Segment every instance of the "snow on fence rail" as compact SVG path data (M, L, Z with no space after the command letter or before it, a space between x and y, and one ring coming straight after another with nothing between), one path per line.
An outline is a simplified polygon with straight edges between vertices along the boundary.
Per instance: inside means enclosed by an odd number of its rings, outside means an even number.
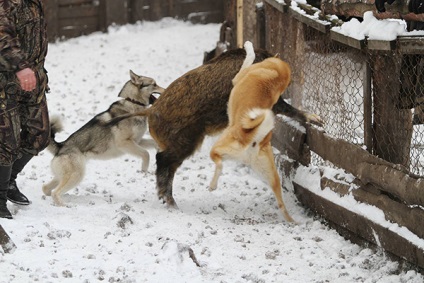
M277 54L292 66L292 82L285 95L293 105L318 114L327 122L322 130L308 125L305 131L299 130L283 119L278 119L272 144L290 158L280 161L283 174L295 175L301 167L311 168L319 173L319 189L311 188L294 178L293 187L300 201L326 219L343 234L357 240L372 243L424 270L424 178L424 112L421 104L424 100L424 36L399 36L393 40L356 39L334 31L333 27L344 23L337 18L324 14L317 8L303 4L294 5L289 1L264 0L256 6L256 21L252 21L251 11L245 9L249 22L244 22L244 40L252 40L255 45ZM333 180L325 176L325 167L338 167L354 176L354 180L348 184L344 181ZM384 214L383 224L360 210L364 206L378 207ZM358 202L358 211L353 211L343 205L343 199L347 196ZM236 21L234 10L226 15L227 24ZM251 8L259 1L245 0L244 5ZM338 198L329 199L326 194L329 188ZM234 38L227 38L231 45L235 46ZM372 9L374 5L368 5L368 9ZM407 234L398 231L406 230Z

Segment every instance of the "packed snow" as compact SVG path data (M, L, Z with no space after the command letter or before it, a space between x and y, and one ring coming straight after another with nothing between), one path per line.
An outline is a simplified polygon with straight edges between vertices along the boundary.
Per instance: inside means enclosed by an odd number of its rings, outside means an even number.
M287 208L298 224L287 224L278 208L272 190L247 167L233 162L224 162L224 171L216 191L209 193L207 186L213 174L213 164L209 157L209 150L216 137L207 138L199 152L184 162L177 172L174 183L174 193L179 209L169 209L158 200L155 188L155 150L150 151L152 161L148 173L141 173L141 160L129 155L106 161L89 161L84 181L63 197L67 207L54 206L50 197L43 196L41 186L52 178L50 167L51 154L46 150L31 161L17 180L19 187L32 201L31 206L8 205L13 215L13 220L0 219L0 223L18 248L12 253L6 253L0 249L0 282L198 282L405 282L420 283L424 281L423 275L390 259L383 251L359 246L344 239L298 203L290 185L290 178L298 178L314 186L317 168L304 168L294 176L285 176L283 195ZM97 33L50 44L46 65L49 74L51 91L48 96L51 115L61 115L66 130L56 136L58 141L63 140L116 100L120 89L129 78L129 70L154 78L164 88L187 71L201 65L204 52L214 48L219 37L219 24L197 25L171 19L164 19L157 22L145 22L117 27L110 27L107 33ZM347 202L354 212L355 202Z

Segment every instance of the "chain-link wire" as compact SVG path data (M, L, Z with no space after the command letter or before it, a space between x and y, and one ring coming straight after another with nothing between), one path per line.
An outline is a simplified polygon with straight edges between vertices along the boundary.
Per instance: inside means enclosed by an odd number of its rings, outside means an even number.
M292 83L287 94L293 105L317 114L326 122L324 129L331 137L341 139L362 147L372 153L390 162L403 165L412 173L424 176L424 63L423 54L399 54L399 52L385 52L357 49L337 42L331 39L329 33L324 33L292 18L290 13L282 13L275 10L267 14L268 46L271 52L280 53L281 58L293 66ZM370 127L365 127L364 106L371 110ZM371 85L370 90L371 103L364 105L366 85ZM328 164L314 153L312 161L316 165ZM372 144L366 145L365 135L372 135ZM370 73L366 72L369 65Z

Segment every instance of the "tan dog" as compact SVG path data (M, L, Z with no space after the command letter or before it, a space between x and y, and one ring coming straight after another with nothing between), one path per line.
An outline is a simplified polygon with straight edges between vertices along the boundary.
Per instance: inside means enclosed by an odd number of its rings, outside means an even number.
M289 84L291 73L289 65L278 58L268 58L263 61L242 69L233 79L233 88L230 95L228 106L228 112L229 124L212 148L210 155L216 166L216 170L210 185L210 190L215 190L223 167L222 162L225 159L237 160L248 165L270 184L272 188L278 203L278 205L287 221L294 222L285 207L282 197L280 179L275 164L271 144L272 130L274 126L274 115L272 108Z

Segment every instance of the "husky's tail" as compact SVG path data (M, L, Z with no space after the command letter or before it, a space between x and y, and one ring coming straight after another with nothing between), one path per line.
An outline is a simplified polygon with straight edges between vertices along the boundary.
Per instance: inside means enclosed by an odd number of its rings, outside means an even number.
M49 144L47 148L52 154L56 155L60 149L61 147L60 143L59 143L55 141L55 137L56 133L61 132L63 129L63 125L59 117L60 116L54 116L50 118L50 140Z
M255 108L251 110L242 118L241 123L243 130L248 131L252 130L257 129L254 141L259 142L274 128L274 115L272 110L267 109Z
M244 61L242 65L240 70L242 70L252 65L255 59L255 54L254 50L253 45L250 41L246 41L244 44L244 48L246 52L246 56Z

